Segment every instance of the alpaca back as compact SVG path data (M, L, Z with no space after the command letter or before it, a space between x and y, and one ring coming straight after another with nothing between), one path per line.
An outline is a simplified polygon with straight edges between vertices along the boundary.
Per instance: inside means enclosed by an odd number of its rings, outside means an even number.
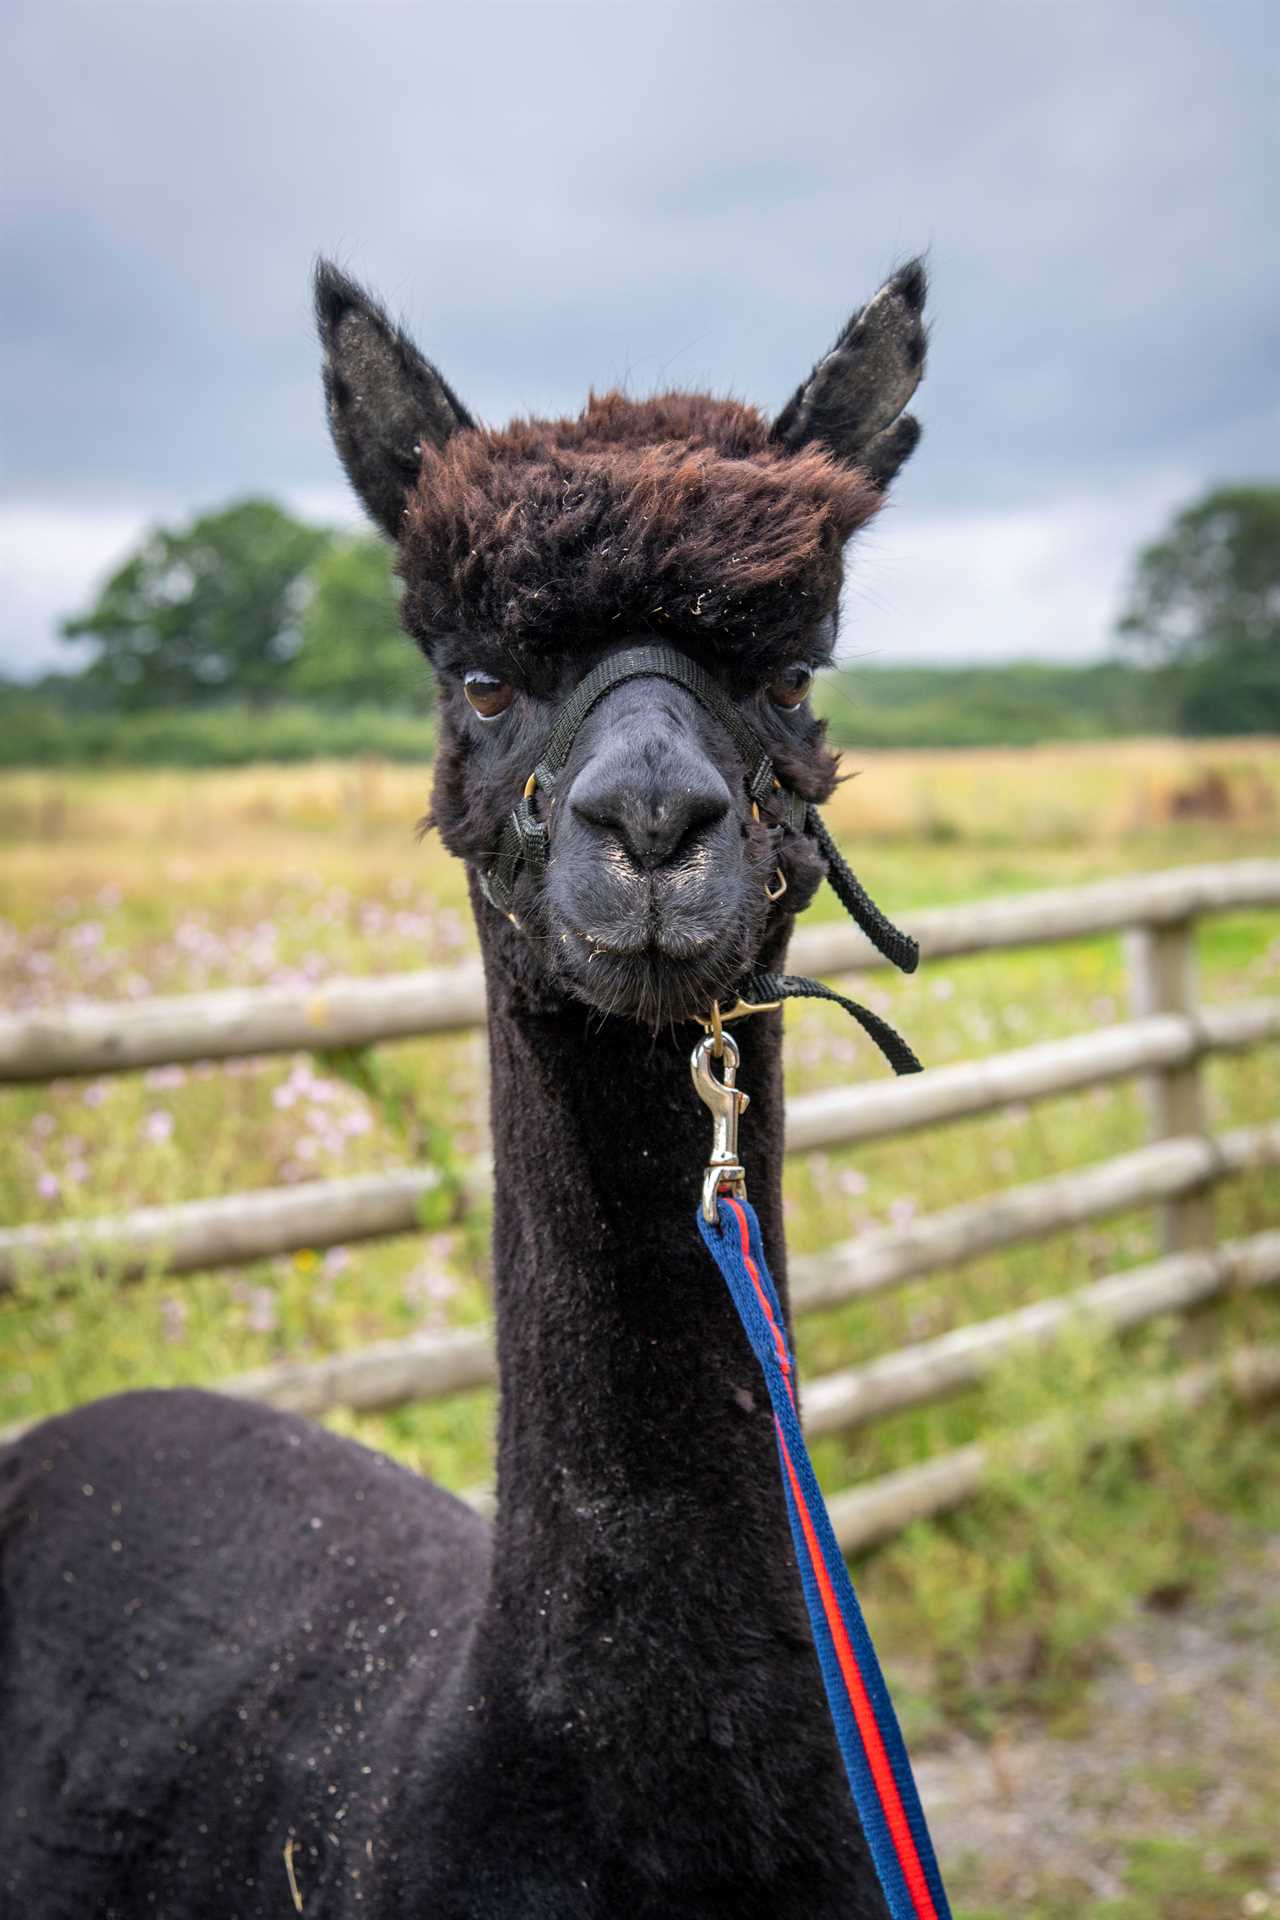
M285 1849L301 1892L327 1893L304 1910L343 1915L376 1912L376 1887L391 1861L378 1859L387 1803L404 1799L428 1741L433 1701L459 1661L485 1583L489 1543L484 1523L448 1494L379 1456L294 1417L202 1392L123 1394L43 1425L0 1458L0 1911L37 1916L276 1915L291 1909Z

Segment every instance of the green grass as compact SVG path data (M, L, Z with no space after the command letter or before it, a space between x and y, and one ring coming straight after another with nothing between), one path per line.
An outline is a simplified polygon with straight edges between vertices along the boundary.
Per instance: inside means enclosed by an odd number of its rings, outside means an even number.
M1052 666L1024 661L989 667L890 667L859 664L822 677L817 698L828 719L833 740L843 746L968 748L989 745L1027 745L1051 741L1094 740L1143 734L1172 722L1173 697L1159 676L1120 661L1106 661L1086 667Z
M367 753L410 762L422 759L431 734L430 700L416 684L423 669L407 647L402 658L392 638L396 670L379 697L355 709L285 696L257 708L240 703L120 712L93 709L105 689L74 681L33 686L0 683L0 767L218 767L265 761L286 763ZM857 666L822 676L818 698L837 745L865 747L966 747L1134 736L1172 723L1173 695L1159 676L1120 660L1082 667L1020 663L982 668Z
M1274 1833L1262 1815L1243 1832L1234 1826L1189 1837L1136 1834L1130 1839L1118 1873L1123 1889L1115 1898L1092 1899L1086 1886L1075 1878L1045 1886L1015 1909L1026 1920L1146 1920L1240 1920L1257 1915L1263 1920L1280 1910L1275 1896L1267 1891L1271 1863L1274 1858ZM962 1901L955 1908L956 1920L1007 1920L1009 1906L968 1905Z
M263 706L235 703L192 710L163 708L133 713L78 711L24 687L0 686L0 768L201 768L242 767L266 762L286 764L369 754L414 764L429 757L434 739L434 716L425 701L419 710L364 705L331 707L286 698Z

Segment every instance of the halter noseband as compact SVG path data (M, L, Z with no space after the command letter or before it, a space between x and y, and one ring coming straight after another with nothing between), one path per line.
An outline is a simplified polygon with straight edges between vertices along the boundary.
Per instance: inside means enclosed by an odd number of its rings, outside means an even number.
M553 795L581 727L598 702L615 687L637 677L658 677L686 688L724 727L744 762L746 790L758 815L767 805L770 824L812 838L824 860L829 882L844 907L880 954L905 973L914 972L919 958L917 942L897 929L871 900L842 857L814 805L781 781L766 747L713 677L676 649L658 644L628 647L601 662L588 673L558 710L550 737L516 807L504 822L493 863L480 874L481 889L491 904L518 925L514 910L515 885L522 863L536 886L545 878L549 841L546 825L536 816L534 794ZM744 1013L754 1006L796 997L828 999L842 1006L863 1026L897 1073L920 1071L920 1061L896 1032L871 1011L811 979L756 969L747 975L738 986L738 1008Z

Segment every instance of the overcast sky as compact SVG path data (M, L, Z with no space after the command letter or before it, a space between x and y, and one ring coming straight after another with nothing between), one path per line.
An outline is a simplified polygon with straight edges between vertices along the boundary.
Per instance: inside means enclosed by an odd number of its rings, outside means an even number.
M898 8L841 0L429 4L8 0L0 33L4 269L0 281L0 672L30 674L73 657L53 633L152 520L174 521L252 490L329 520L353 515L323 425L307 291L312 256L327 251L382 293L475 412L496 423L516 411L577 411L589 387L712 386L775 408L896 260L927 247L934 281L923 443L852 563L844 652L873 659L1088 658L1106 651L1131 555L1175 506L1218 479L1280 476L1280 13L1274 0L918 0Z

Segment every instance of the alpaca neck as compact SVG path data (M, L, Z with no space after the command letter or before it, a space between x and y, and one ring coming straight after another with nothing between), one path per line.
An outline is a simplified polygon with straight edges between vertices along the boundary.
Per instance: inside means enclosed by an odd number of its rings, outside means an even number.
M678 1546L688 1566L706 1554L705 1511L736 1535L745 1525L756 1543L784 1517L767 1400L734 1310L696 1231L695 1212L712 1125L690 1082L689 1056L699 1031L692 1025L655 1038L624 1020L603 1021L574 1006L543 1015L497 1016L491 1023L495 1157L494 1274L502 1393L498 1469L497 1574L506 1607L528 1601L541 1621L544 1595L529 1590L543 1576L559 1594L583 1555L629 1550L651 1583L659 1535L667 1580L683 1578L670 1557ZM740 1033L741 1079L753 1102L743 1137L750 1184L775 1273L781 1282L780 1183L782 1130L779 1022L762 1018ZM618 1606L630 1613L635 1598L619 1590Z
M689 1851L691 1832L716 1835L734 1884L764 1882L815 1819L841 1835L833 1847L847 1876L850 1817L802 1604L785 1513L769 1402L735 1311L696 1230L695 1213L712 1125L689 1080L696 1026L658 1036L573 1006L531 1012L491 958L489 970L496 1179L494 1277L501 1383L495 1556L471 1680L517 1697L520 1733L504 1742L576 1765L602 1830L670 1859ZM781 1219L782 1100L780 1015L764 1015L739 1027L740 1080L752 1103L743 1131L743 1158L773 1272L785 1288Z

